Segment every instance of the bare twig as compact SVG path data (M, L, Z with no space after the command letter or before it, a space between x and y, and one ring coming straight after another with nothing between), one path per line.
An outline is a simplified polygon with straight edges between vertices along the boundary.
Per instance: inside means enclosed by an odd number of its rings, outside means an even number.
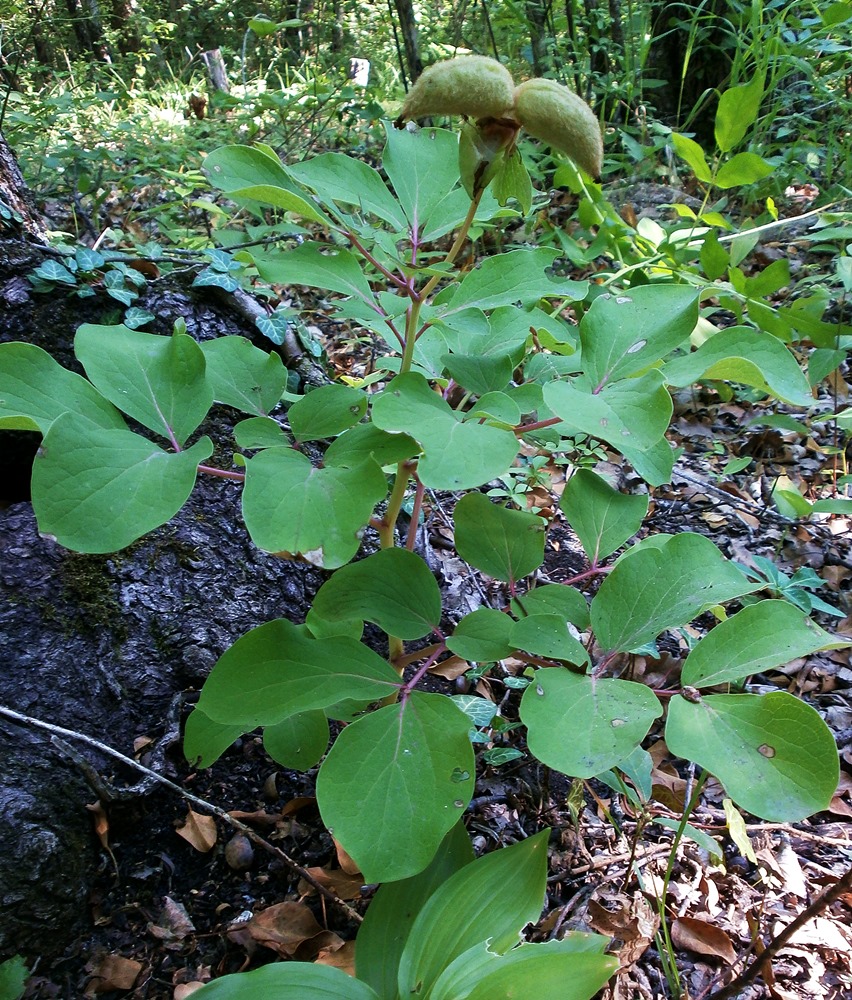
M233 828L238 830L261 848L274 856L326 898L340 907L350 919L360 924L363 918L354 908L322 884L285 852L258 834L250 827L231 816L224 810L212 803L188 792L172 781L98 740L83 733L62 727L25 715L0 704L0 714L14 721L58 735L82 742L142 773L168 788L189 802L208 811Z
M841 878L818 897L789 924L773 938L761 953L753 959L740 975L729 984L711 995L709 1000L729 1000L734 997L761 974L764 968L802 927L826 909L842 895L852 889L852 867L850 867Z

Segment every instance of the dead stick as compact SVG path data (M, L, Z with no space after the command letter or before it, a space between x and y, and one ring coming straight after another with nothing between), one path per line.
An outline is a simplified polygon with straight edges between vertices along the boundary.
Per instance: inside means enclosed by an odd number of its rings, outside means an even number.
M733 997L760 975L765 963L770 962L798 930L828 907L837 899L852 888L852 868L851 866L839 880L825 891L778 934L773 938L760 955L753 959L743 972L729 984L711 995L709 1000L728 1000Z
M126 765L144 774L170 789L189 802L209 811L231 827L238 830L260 847L277 858L325 897L343 909L350 918L360 924L364 919L354 908L318 881L284 851L258 834L250 827L231 816L218 806L190 793L165 777L124 755L107 745L83 733L58 726L17 712L0 704L0 714L21 723L82 742L120 761Z

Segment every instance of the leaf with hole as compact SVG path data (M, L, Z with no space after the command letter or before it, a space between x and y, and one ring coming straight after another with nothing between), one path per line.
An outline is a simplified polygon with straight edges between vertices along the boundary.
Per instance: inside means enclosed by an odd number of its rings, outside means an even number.
M696 703L677 696L670 701L665 732L666 744L671 752L708 770L720 780L730 796L740 807L767 821L785 823L798 821L827 808L837 787L839 768L837 749L831 732L813 708L786 692L774 692L764 695L712 695L703 697Z

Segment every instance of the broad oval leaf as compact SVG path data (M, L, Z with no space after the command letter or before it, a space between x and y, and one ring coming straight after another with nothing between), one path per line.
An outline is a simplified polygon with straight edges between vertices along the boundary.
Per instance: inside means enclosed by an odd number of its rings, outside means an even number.
M717 776L735 802L750 813L771 822L795 822L827 808L837 787L839 772L837 748L830 730L813 708L786 692L775 692L764 695L709 695L694 703L676 695L670 702L664 739L671 752L684 759L693 761Z
M287 385L288 373L278 354L265 352L253 346L245 337L227 336L204 342L200 346L207 362L206 375L216 400L244 412L259 416L265 416L278 404Z
M662 711L661 704L650 689L636 682L579 675L564 669L546 668L536 672L534 682L526 688L521 702L520 715L528 730L528 748L543 763L570 776L588 778L614 767L627 758L640 743Z
M296 190L296 186L280 161L257 148L241 145L231 145L217 148L205 157L201 167L209 178L212 185L226 192L256 184L266 184Z
M776 167L771 163L754 152L739 152L722 164L717 173L714 182L719 187L724 189L741 186L755 182L771 175Z
M575 588L562 584L547 584L535 588L522 595L517 595L513 598L510 606L513 614L519 617L542 614L559 614L565 620L576 626L581 631L590 625L590 611L585 597Z
M251 972L228 975L210 982L193 994L202 1000L281 1000L362 1000L380 1000L376 993L366 984L339 969L329 966L299 962L285 962L267 965Z
M382 550L339 570L322 585L313 602L312 612L321 619L371 621L387 633L405 640L421 638L439 625L441 617L441 595L437 582L423 559L406 549L395 548Z
M129 329L124 326L102 326L82 324L75 335L75 353L95 387L117 407L154 432L181 445L205 417L213 401L213 393L205 378L206 362L202 350L192 337L179 333L166 337Z
M671 397L662 384L663 379L658 371L653 370L640 377L622 380L608 385L598 392L593 392L585 378L563 382L553 381L544 386L544 402L568 427L612 444L616 449L631 448L641 451L649 450L662 439L668 426L673 408Z
M679 285L647 285L637 287L620 295L606 294L595 299L579 325L583 369L593 386L600 387L609 382L636 375L687 341L698 320L698 294L692 287Z
M750 127L756 120L763 96L764 86L764 75L757 73L747 84L728 88L721 94L715 118L715 138L721 152L727 152L741 141Z
M203 438L185 451L170 454L130 430L104 429L73 413L65 413L52 423L33 465L32 486L33 507L41 531L54 537L67 548L86 553L108 553L124 548L146 533L167 522L186 502L195 483L198 465L212 454L213 446L209 438Z
M655 539L653 543L629 550L617 560L612 571L605 579L592 603L591 616L592 627L599 642L605 649L629 651L654 640L665 629L686 624L713 605L728 601L758 589L705 537L692 532Z
M358 864L367 882L391 881L406 878L422 871L433 858L443 838L463 813L473 793L475 761L468 735L470 719L445 696L414 691L409 698L360 718L342 730L321 768L317 780L317 798L324 824Z
M385 660L356 640L345 637L314 639L284 619L277 619L253 629L238 639L218 660L204 684L197 707L213 721L250 730L260 726L274 725L296 714L321 709L344 699L376 700L395 693L400 685L398 675Z
M735 381L754 386L786 402L805 407L812 405L813 399L807 379L787 347L775 337L746 327L733 327L712 336L694 352L669 362L663 369L663 376L668 385L687 386L703 378Z
M463 422L444 400L434 393L423 376L413 372L397 376L372 405L373 422L379 428L391 433L405 433L419 442L424 452L418 464L418 477L427 487L456 491L473 489L502 475L511 465L520 447L513 432L484 424Z
M246 729L242 726L236 726L214 721L196 707L189 715L185 724L183 748L186 759L192 766L205 768L209 767L238 739L245 733Z
M516 648L535 655L585 666L589 661L589 653L571 632L565 619L559 615L549 614L533 614L514 623L511 632L511 640Z
M821 628L802 610L785 600L765 600L744 608L738 613L715 626L694 648L687 657L682 672L682 684L703 687L740 680L747 676L780 666L796 658L809 655L819 650L843 648L852 644L849 640L833 636Z
M471 662L479 663L499 660L510 655L516 647L511 643L511 634L514 623L510 617L501 611L484 607L475 610L462 618L446 643L451 652Z
M355 256L345 249L307 242L286 253L254 253L253 258L261 278L273 284L286 285L303 285L354 297L367 304L372 312L380 314L369 284L361 269Z
M520 842L485 855L460 870L432 895L415 922L400 962L398 985L401 998L417 993L427 996L445 967L462 954L487 939L492 952L500 954L517 944L523 927L540 916L545 894L548 830Z
M305 456L291 449L269 448L247 461L245 485L242 496L242 509L245 522L254 543L266 551L299 555L312 564L329 570L346 564L358 552L362 531L369 521L376 504L387 495L387 482L379 466L370 458L355 468L332 467L316 469Z
M590 561L594 565L612 553L637 532L648 510L648 496L624 494L614 489L603 479L590 470L580 469L571 477L560 499L560 506L573 529L576 533Z
M298 771L305 771L316 765L324 753L329 743L330 733L326 715L321 710L313 710L291 716L274 725L268 726L264 729L263 738L264 749L273 760L287 768Z
M15 342L0 345L0 428L34 430L46 434L52 422L61 414L70 410L88 419L101 428L125 429L126 425L119 412L85 378L60 366L46 351L34 345Z
M468 562L490 576L505 582L515 582L531 573L540 566L544 558L545 522L539 517L528 512L515 510L493 503L481 493L473 492L467 494L457 503L454 511L455 543L458 554Z
M400 232L405 229L406 221L402 208L390 192L378 171L360 159L340 153L325 153L289 167L291 173L298 181L315 191L325 201L357 206L363 211L377 216Z
M362 463L368 458L372 458L381 466L393 465L412 458L419 454L420 448L416 441L404 434L392 434L381 430L371 422L357 424L332 441L324 455L324 462L326 466L352 467Z
M314 389L293 403L287 413L291 429L298 442L313 441L336 436L359 422L367 410L367 397L363 391L345 385L331 384Z

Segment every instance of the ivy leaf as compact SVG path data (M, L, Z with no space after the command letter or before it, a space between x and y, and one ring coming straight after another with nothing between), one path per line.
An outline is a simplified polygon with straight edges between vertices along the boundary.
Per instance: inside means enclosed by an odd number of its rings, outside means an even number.
M170 440L174 437L181 446L206 415L213 401L213 394L205 378L206 363L201 348L189 335L178 333L167 337L131 330L124 326L102 326L83 324L78 328L75 338L75 352L95 387L109 400L144 426Z
M321 768L317 780L317 798L324 823L358 864L367 882L398 880L418 873L431 861L446 833L454 826L470 801L474 785L475 761L468 736L469 720L446 696L416 692L399 704L387 706L357 720L342 730Z
M381 429L393 433L404 433L417 440L425 452L418 465L418 476L427 487L456 491L472 489L502 475L511 465L520 447L512 432L484 424L463 422L447 403L432 391L426 379L417 373L408 373L396 377L372 405L373 423Z
M212 455L213 444L207 436L180 453L167 453L151 442L125 429L102 429L73 413L64 413L51 424L34 464L32 482L33 506L41 531L54 536L61 544L76 551L91 553L114 552L129 545L138 538L169 520L185 503L194 486L198 464Z
M545 527L543 520L535 515L494 504L481 493L472 492L467 494L456 504L454 515L456 549L461 557L490 576L505 582L514 582L533 572L543 562Z
M631 548L617 560L613 569L605 579L592 603L591 614L592 627L599 642L605 649L629 651L653 641L666 629L688 623L708 608L759 589L705 537L694 533L683 533L676 536L654 537L654 544Z
M270 552L285 552L296 555L321 568L334 569L347 563L360 547L360 534L368 522L374 508L387 494L387 482L379 466L371 458L354 468L330 467L316 470L305 456L291 449L269 448L247 461L245 485L242 496L243 517L253 541L260 548Z
M14 342L0 345L0 429L38 430L46 434L52 422L60 415L70 410L104 429L127 429L120 414L86 379L62 367L44 350L34 345Z
M571 477L560 499L560 507L579 538L590 561L595 565L612 553L639 530L648 508L648 496L623 494L613 488L603 479L589 470L580 469Z
M441 595L437 582L424 561L418 556L404 549L394 548L382 550L341 569L323 584L313 601L312 612L321 619L330 620L336 619L370 621L387 633L405 640L419 639L440 625L441 613Z
M803 611L785 600L765 600L743 608L740 612L716 625L689 653L682 670L682 684L704 687L740 680L749 675L763 672L823 649L836 649L851 645L849 640L833 636L821 628Z
M260 416L268 414L279 402L287 384L288 373L279 355L273 352L269 353L254 347L245 337L227 336L204 342L201 346L206 362L206 375L214 397L218 401L244 412Z
M393 694L399 687L399 677L390 665L370 649L354 639L342 637L314 639L285 619L277 619L251 630L235 642L219 659L204 684L197 708L209 718L224 725L241 726L246 733L259 726L273 726L295 715L321 709L343 699L374 700Z
M665 733L666 744L675 755L695 762L715 775L740 807L765 820L773 822L795 822L827 808L837 787L839 772L837 748L831 732L813 708L786 692L774 692L764 695L710 695L693 702L676 695L670 702Z
M629 756L642 741L656 718L662 715L662 707L653 692L645 685L629 681L583 676L558 667L537 670L533 683L527 687L521 700L520 715L528 730L528 746L534 756L548 766L574 777L588 778L614 767Z

